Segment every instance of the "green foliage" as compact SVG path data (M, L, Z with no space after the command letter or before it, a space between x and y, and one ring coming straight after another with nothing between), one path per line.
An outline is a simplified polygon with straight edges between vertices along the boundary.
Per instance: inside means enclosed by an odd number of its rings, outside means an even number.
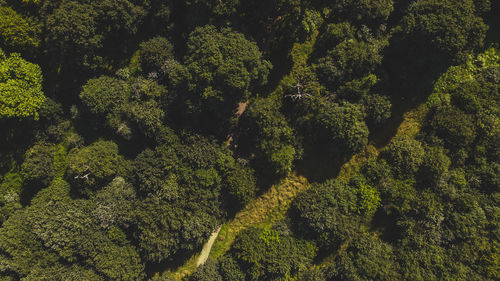
M42 6L41 11L44 17L47 34L46 38L51 54L61 63L70 69L95 69L102 68L103 56L106 47L111 47L126 40L129 36L137 32L139 22L144 18L145 14L143 8L127 0L114 1L106 0L89 2L69 1L45 1Z
M36 144L27 151L25 155L25 159L21 167L22 172L24 180L30 182L40 184L43 186L47 186L55 175L54 159L56 150L56 146L52 144L42 143Z
M12 51L21 51L33 49L39 46L39 37L40 27L32 19L23 17L11 8L2 5L0 8L0 47Z
M286 119L279 111L279 105L267 99L258 98L251 101L247 109L242 116L239 124L240 136L243 147L257 147L259 154L257 160L260 164L263 172L273 175L285 175L291 172L293 161L296 157L296 150L294 146L294 135L293 130L287 123Z
M82 101L90 110L94 114L98 115L113 114L121 109L128 99L130 95L130 89L126 83L115 78L107 76L101 76L101 77L89 80L82 88L82 92L79 94Z
M22 208L20 200L20 195L22 191L23 183L23 179L21 175L13 171L9 171L8 173L4 175L3 179L0 185L0 226L10 216L17 210Z
M326 152L337 155L349 156L361 150L367 144L369 131L365 123L363 114L357 106L350 104L341 105L330 102L326 102L322 104L314 121L317 129L316 133L318 137L318 142L325 147Z
M78 272L83 276L91 277L102 276L96 279L135 280L143 278L143 266L133 246L114 244L99 227L96 220L90 214L92 207L91 201L79 200L72 200L69 196L70 186L61 180L55 180L51 186L43 190L34 198L31 206L17 213L8 220L0 230L2 253L6 253L6 268L20 277L28 279L38 277L42 280L47 280L49 274L59 267L58 275L52 276L56 278L69 278ZM78 266L78 260L83 260L90 266L89 268ZM72 274L69 268L75 269ZM54 280L65 280L63 279L50 279Z
M248 228L239 235L233 246L234 251L231 255L238 261L240 265L245 266L247 279L245 280L275 280L292 276L306 269L307 265L311 263L316 251L315 246L311 243L288 236L279 235L275 230L254 228Z
M297 229L301 230L306 237L312 237L317 241L319 246L330 248L338 246L359 231L361 218L358 203L358 191L348 184L343 182L330 180L322 184L317 184L307 191L298 195L293 204L293 213L296 217Z
M21 58L19 54L14 53L3 59L0 56L0 118L29 118L38 119L40 109L45 100L45 97L42 91L42 73L39 66L26 61Z
M451 148L456 149L470 145L476 137L476 130L473 117L453 107L440 107L433 116L431 123L432 129L436 131L437 135L443 139Z
M143 199L136 210L137 214L136 222L138 231L134 234L139 242L139 247L143 255L147 260L159 262L166 260L180 251L188 251L199 248L215 228L223 212L219 198L224 187L235 191L239 186L235 185L232 174L236 175L241 167L235 167L234 161L226 161L231 155L227 150L211 140L198 136L185 136L178 140L161 146L157 146L155 150L146 150L137 156L134 162L134 169L135 183Z
M228 255L224 255L218 259L219 271L224 280L244 281L245 279L245 274L240 266L237 262L232 256Z
M346 253L340 256L338 261L333 265L334 269L327 273L329 279L336 280L396 280L401 278L396 270L395 257L391 246L367 233L363 233L351 242L346 249Z
M499 280L498 193L500 182L500 52L493 47L475 55L497 36L498 3L488 0L343 0L325 1L307 0L229 1L209 0L101 0L0 0L0 251L0 280L161 280L273 280ZM213 232L222 225L209 261L196 269L198 253ZM267 189L279 177L288 176L277 185ZM426 104L418 104L429 94Z
M404 32L413 38L412 40L415 48L430 47L436 50L441 54L451 59L463 59L468 52L476 50L483 46L485 35L487 28L482 18L478 16L473 0L459 1L447 0L443 1L431 0L426 0L417 2L409 6L408 14L404 17L402 25Z
M365 96L362 100L362 104L363 104L366 115L366 122L371 125L376 126L380 126L391 117L391 112L392 106L391 102L388 97L380 95L374 94L370 94Z
M372 43L361 41L353 39L343 41L328 51L325 57L320 58L314 66L316 70L318 77L322 83L326 86L328 90L333 91L343 84L354 79L364 77L372 73L382 60L381 50L387 43L383 41Z
M354 39L355 33L355 28L348 22L341 22L343 23L332 24L328 24L324 32L320 33L317 40L316 45L316 49L321 51L325 51L337 45L345 40L350 40Z
M231 198L231 202L237 202L236 205L238 207L242 207L246 205L252 198L254 198L257 192L257 186L255 172L249 167L241 165L236 165L235 169L231 171L228 175L226 179L227 185L227 191Z
M203 99L209 100L213 99L217 101L235 102L248 98L250 88L256 86L266 83L270 67L270 63L261 59L261 54L256 44L246 39L243 34L234 31L228 28L219 30L213 26L204 26L196 29L190 34L187 45L187 53L185 63L191 75L190 88Z
M152 80L139 77L134 79L128 83L113 77L105 76L89 80L83 87L80 97L90 112L106 120L106 125L114 130L119 135L126 139L130 139L134 136L137 136L137 131L143 132L143 134L152 138L160 132L164 127L165 109L172 99L167 94L167 90L163 86Z
M222 277L218 271L217 265L213 260L209 259L205 264L199 267L195 273L190 276L189 280L192 281L223 281Z
M380 195L377 189L367 183L364 178L356 179L355 177L350 184L357 188L355 192L358 198L357 209L359 213L366 216L370 216L374 214L377 209L380 205L381 201Z
M173 53L173 46L166 38L162 37L155 37L151 39L142 43L141 42L139 53L140 51L140 59L142 68L145 72L154 71L154 70L158 71L168 60L172 60L174 58Z
M129 163L122 156L118 154L118 146L113 142L100 140L88 146L81 148L75 148L70 151L67 158L68 166L67 177L70 182L81 189L80 192L87 192L101 188L110 182L115 176L127 176L129 169Z
M331 1L329 5L332 9L340 14L347 19L353 22L376 23L382 23L386 21L393 10L393 0L341 0L337 1Z
M189 104L188 112L192 112L194 119L203 123L202 128L209 128L209 124L205 125L204 118L208 118L225 122L229 117L238 102L248 99L251 95L250 89L266 84L271 65L268 61L264 60L256 44L246 39L244 35L229 28L219 30L213 26L197 27L190 35L187 42L187 53L185 57L185 64L190 75L189 80L189 89L192 94L189 98ZM204 112L209 116L198 116Z
M422 163L424 159L425 150L420 142L411 138L404 137L393 140L383 152L383 157L391 167L394 173L400 177L404 177L409 175L413 175L418 169Z
M440 178L444 176L450 166L451 162L449 158L446 154L443 148L439 147L433 147L426 149L424 158L419 170L418 175L418 180L426 184L437 184Z

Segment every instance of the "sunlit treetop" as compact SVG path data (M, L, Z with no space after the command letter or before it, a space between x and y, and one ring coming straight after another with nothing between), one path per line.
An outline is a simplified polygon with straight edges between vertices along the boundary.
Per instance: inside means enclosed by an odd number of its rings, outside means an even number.
M19 54L15 53L6 56L0 49L0 118L29 118L38 119L38 111L46 99L42 90L42 75L41 68L37 65L24 60Z

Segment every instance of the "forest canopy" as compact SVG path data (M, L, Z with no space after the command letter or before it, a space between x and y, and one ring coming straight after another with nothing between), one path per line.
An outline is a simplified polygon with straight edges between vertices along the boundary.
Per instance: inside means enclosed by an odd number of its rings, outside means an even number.
M138 280L227 281L294 280L298 281L419 280L499 280L500 104L500 2L487 0L266 0L164 0L0 0L0 281L33 280Z

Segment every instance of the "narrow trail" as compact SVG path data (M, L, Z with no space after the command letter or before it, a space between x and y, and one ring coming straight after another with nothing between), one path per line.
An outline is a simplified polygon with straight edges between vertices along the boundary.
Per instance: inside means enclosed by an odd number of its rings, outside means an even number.
M208 242L204 246L202 252L194 255L181 266L174 271L167 271L163 274L176 280L181 280L195 271L197 266L203 264L201 261L205 262L209 258L216 259L228 251L239 233L244 229L251 226L262 226L271 225L285 214L294 198L301 192L307 189L311 186L304 177L291 174L276 185L272 186L267 192L252 201L231 220L219 227L218 231L214 231Z
M221 256L228 251L239 233L244 229L251 226L267 226L272 225L275 221L284 216L294 198L301 192L307 189L311 186L305 177L291 173L289 176L282 180L276 185L270 187L266 193L253 200L230 221L223 224L218 234L213 231L211 240L213 236L215 241L212 247L209 247L208 242L204 246L203 257L208 253L209 258L215 259ZM290 81L295 79L297 74L307 63L307 59L312 52L319 31L315 31L311 39L303 43L295 43L291 51L290 56L293 62L293 67L289 74L285 75L277 87L270 95L279 97L283 95L283 89L288 87ZM203 254L195 254L181 266L174 270L169 270L163 273L163 275L179 280L193 273L197 268L199 258ZM239 103L234 115L234 122L233 127L230 133L227 137L226 144L229 148L234 149L237 145L237 128L239 119L246 109L248 101Z
M196 267L197 267L204 264L207 260L209 256L211 249L221 229L221 224L211 235L209 239L205 245L204 245L200 254L196 261Z

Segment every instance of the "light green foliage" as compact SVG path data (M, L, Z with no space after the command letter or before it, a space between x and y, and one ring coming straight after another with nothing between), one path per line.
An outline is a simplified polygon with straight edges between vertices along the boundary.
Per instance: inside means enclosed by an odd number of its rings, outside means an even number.
M20 51L38 47L39 43L38 35L40 31L40 27L29 18L25 18L9 7L0 5L0 47L10 50Z
M38 119L40 109L45 100L45 97L42 91L42 73L39 66L26 61L21 58L19 54L14 53L3 59L0 56L0 118L29 118Z
M377 189L361 181L357 186L356 192L358 197L358 212L364 215L370 216L374 214L377 209L380 205L381 201L380 195Z

